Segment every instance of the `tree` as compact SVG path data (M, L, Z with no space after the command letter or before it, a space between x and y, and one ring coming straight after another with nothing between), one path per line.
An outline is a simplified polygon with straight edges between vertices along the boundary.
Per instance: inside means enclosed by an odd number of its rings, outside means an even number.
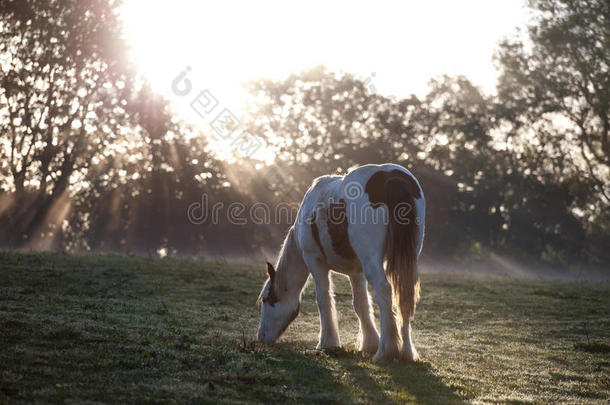
M58 226L67 214L70 186L81 180L97 155L106 151L121 133L119 128L125 119L125 106L130 91L132 75L128 64L117 13L117 2L109 0L7 0L0 3L0 22L1 26L0 59L2 66L0 81L0 157L3 163L0 169L0 188L12 197L11 209L2 212L0 220L3 226L11 230L10 244L19 244L23 235L27 238L48 230L43 224L50 223Z
M365 83L349 74L329 72L323 67L316 67L279 81L263 80L252 83L250 89L255 97L255 106L250 113L251 119L246 123L249 131L265 139L277 155L277 159L286 169L281 172L290 174L303 191L307 189L313 176L337 172L345 173L351 166L368 163L383 163L396 158L396 151L415 157L418 151L413 147L414 130L410 126L409 118L419 101L414 97L404 100L394 100L369 92Z
M69 219L69 237L65 247L74 250L88 249L155 253L160 247L172 251L193 253L208 248L202 241L208 236L209 224L194 224L188 221L189 204L201 201L204 192L210 201L231 200L221 185L226 178L221 174L220 163L208 154L204 135L173 117L168 101L152 91L148 85L143 85L130 99L126 108L133 122L129 136L122 142L113 144L117 152L100 156L90 168L85 178L88 186L75 195L72 214Z
M535 23L529 27L529 43L519 38L504 41L501 45L497 58L502 74L498 84L499 100L505 105L497 118L506 119L513 125L511 134L533 130L541 148L548 155L555 155L556 160L565 160L586 179L591 178L606 210L610 200L610 3L606 0L530 0L530 6L535 15Z

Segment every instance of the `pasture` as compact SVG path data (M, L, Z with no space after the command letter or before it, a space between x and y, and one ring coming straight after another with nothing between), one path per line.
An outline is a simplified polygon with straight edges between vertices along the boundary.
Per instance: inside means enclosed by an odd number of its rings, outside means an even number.
M322 403L607 403L610 396L610 285L606 283L580 283L436 274L422 274L422 295L414 322L414 341L424 360L414 364L373 365L369 356L354 352L358 325L351 304L350 284L340 275L334 277L343 349L326 352L317 351L318 317L313 288L305 289L301 314L276 346L263 346L253 341L259 318L255 302L266 274L263 264L117 255L1 252L0 259L0 403L12 403Z

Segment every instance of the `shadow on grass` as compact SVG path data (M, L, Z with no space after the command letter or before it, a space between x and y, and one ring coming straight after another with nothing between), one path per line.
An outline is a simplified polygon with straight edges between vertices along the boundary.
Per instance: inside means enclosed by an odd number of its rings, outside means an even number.
M418 362L413 364L395 364L390 366L388 370L394 385L406 391L414 398L417 403L426 404L451 403L452 404L465 404L466 402L461 399L452 388L446 385L439 376L435 375L433 369L429 363L425 362Z
M311 350L312 355L304 355L297 350L291 350L288 344L283 344L278 354L292 359L281 367L281 372L286 374L303 383L307 381L314 382L311 378L315 374L315 383L312 387L315 391L302 400L316 403L321 400L344 403L347 401L357 403L366 403L401 404L407 402L426 404L436 404L440 403L461 404L465 403L453 389L449 387L437 376L429 363L421 362L410 364L395 363L384 366L378 366L372 363L371 356L359 352L349 351L342 348L329 350L322 352ZM322 362L312 360L312 356L323 358ZM326 395L319 389L332 389ZM295 368L294 360L302 364ZM343 394L342 399L334 394Z

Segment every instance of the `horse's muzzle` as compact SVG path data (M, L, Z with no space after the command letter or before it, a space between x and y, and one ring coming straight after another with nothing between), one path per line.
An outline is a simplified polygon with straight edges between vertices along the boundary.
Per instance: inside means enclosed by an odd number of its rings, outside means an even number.
M258 333L258 337L257 335L259 341L264 344L270 344L275 342L275 339L270 334L266 334L263 330L259 329Z

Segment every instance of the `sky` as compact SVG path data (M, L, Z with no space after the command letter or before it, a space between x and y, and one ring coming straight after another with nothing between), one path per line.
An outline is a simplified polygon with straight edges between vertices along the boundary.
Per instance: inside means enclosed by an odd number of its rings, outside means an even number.
M492 62L492 56L501 38L515 34L517 28L527 25L529 15L524 0L400 1L359 2L355 1L246 1L126 0L122 10L126 33L141 73L151 81L153 88L173 100L180 109L189 104L171 91L171 83L177 75L189 67L188 76L196 90L209 89L224 106L236 110L244 106L246 97L241 84L262 77L280 79L294 72L318 65L355 74L370 83L370 89L387 96L405 97L413 93L419 96L426 95L428 81L436 76L464 74L487 93L493 92L498 73Z

